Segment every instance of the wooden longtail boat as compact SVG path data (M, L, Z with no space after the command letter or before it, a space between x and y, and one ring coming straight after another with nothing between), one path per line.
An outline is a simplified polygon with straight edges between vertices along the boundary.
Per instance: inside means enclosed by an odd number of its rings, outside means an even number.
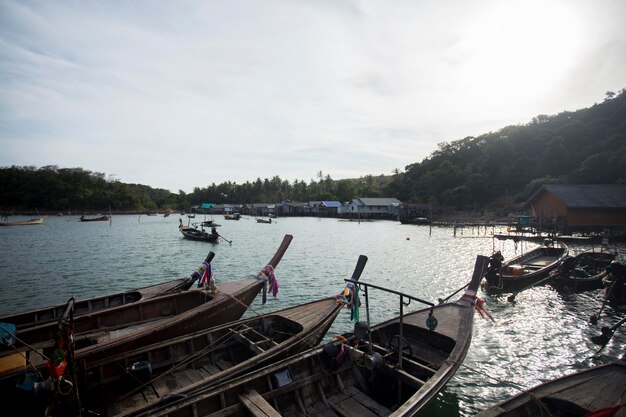
M179 230L184 238L191 240L202 241L216 243L218 242L219 235L216 230L214 226L212 226L212 230L210 234L204 230L204 225L202 225L200 230L195 227L188 226L184 226L181 219L179 219L180 223L179 226Z
M85 217L84 215L80 217L80 221L83 222L89 222L104 221L108 221L110 220L110 216L108 215L103 215L96 217Z
M239 319L263 287L262 282L253 277L235 280L223 283L215 290L204 287L153 298L76 317L73 321L72 336L73 359L77 361L90 359L94 361L106 358L148 345ZM11 383L28 368L38 369L43 374L38 378L43 378L44 368L48 361L59 348L57 340L59 336L58 324L50 323L18 330L12 345L3 347L0 353L0 362L8 357L23 358L25 362L11 368L7 367L0 374L0 394L7 390L1 384L7 380ZM292 235L285 235L282 243L268 265L277 266L292 240Z
M623 359L614 362L573 373L544 383L529 389L475 415L475 417L509 417L552 416L571 416L626 417L626 363Z
M513 258L506 262L502 263L503 257L498 251L491 258L490 267L485 276L488 290L503 292L519 292L539 284L544 283L549 279L550 272L558 267L568 254L568 249L566 245L561 242L552 244L545 241L545 244Z
M189 277L179 278L132 290L102 296L89 298L75 301L74 306L74 317L128 304L166 294L188 290L201 275L204 271L204 265L197 269ZM19 330L29 327L58 321L66 307L66 303L58 305L51 306L8 315L0 317L0 323L11 323ZM215 254L210 251L204 262L206 264L210 263Z
M612 253L604 252L585 251L573 256L566 257L560 265L550 273L549 283L558 289L563 289L571 291L586 291L598 289L603 287L603 279L608 275L607 268L614 259L616 255Z
M488 257L478 256L473 276L465 293L459 300L445 303L412 313L400 316L372 327L358 323L353 334L343 335L343 341L336 341L291 357L239 377L214 388L178 399L142 415L161 416L279 416L307 415L324 416L415 416L430 402L456 372L467 353L471 339L474 309L483 303L477 302L476 293L488 261ZM405 294L387 290L400 296L401 304L408 299L423 301ZM383 289L370 284L358 283L359 288L365 288L366 301L369 288ZM438 318L438 326L432 330L436 321L432 317Z
M178 397L210 388L276 359L283 358L318 345L345 304L337 295L312 302L259 316L228 323L192 334L161 342L98 361L81 360L78 364L78 381L82 405L88 414L125 417L148 410L164 398ZM361 254L352 276L352 281L358 281L368 259Z
M16 221L12 222L4 221L0 222L0 226L18 226L33 225L37 225L42 224L45 219L45 217L43 218L33 218L28 220Z

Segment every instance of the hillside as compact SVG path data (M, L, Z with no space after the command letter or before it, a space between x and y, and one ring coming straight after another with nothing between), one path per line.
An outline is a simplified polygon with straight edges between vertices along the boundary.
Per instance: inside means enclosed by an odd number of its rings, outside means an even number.
M356 197L395 197L405 202L426 204L437 210L449 209L478 211L491 207L502 207L524 200L543 183L576 183L580 184L613 183L626 183L626 95L623 89L618 95L608 93L604 101L589 108L550 116L539 115L526 124L509 126L482 135L439 144L437 150L420 162L413 163L391 176L380 175L336 181L319 171L317 180L288 182L278 176L241 184L227 182L197 187L189 195L181 191L177 194L140 184L127 184L81 168L37 167L0 167L0 211L7 212L25 210L59 211L104 210L146 211L172 209L184 210L200 202L232 203L326 200L346 201Z

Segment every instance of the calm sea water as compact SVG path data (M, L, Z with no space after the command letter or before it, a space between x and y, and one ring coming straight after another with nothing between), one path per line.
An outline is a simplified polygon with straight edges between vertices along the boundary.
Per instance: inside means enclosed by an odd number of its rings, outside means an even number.
M388 287L434 302L453 293L469 281L477 254L488 255L500 249L507 258L536 245L494 240L488 235L492 230L465 229L454 236L453 228L404 225L391 221L351 222L334 219L298 218L280 218L271 224L259 224L250 216L231 222L220 216L198 216L192 222L212 219L221 224L218 232L231 242L215 244L184 240L178 230L180 216L114 216L112 222L80 223L76 217L49 217L42 226L0 227L0 315L67 301L70 296L82 298L139 287L190 274L199 266L209 251L216 252L212 265L218 282L254 275L270 260L285 234L294 235L293 241L276 270L280 291L276 299L270 297L265 306L258 297L246 314L265 313L336 294L344 287L343 279L350 278L359 254L369 258L360 280ZM599 326L617 323L620 314L608 306L597 327L589 324L589 317L600 309L602 297L600 290L581 294L560 294L547 285L519 293L514 304L505 297L479 293L496 323L476 315L471 348L461 368L426 414L430 416L469 416L523 389L562 375L622 357L626 340L626 329L617 332L602 352L589 339L599 333ZM390 318L399 312L398 299L379 292L372 292L370 312L374 322ZM349 331L353 325L346 310L340 314L327 337ZM577 251L587 247L570 245L570 250ZM407 310L425 307L412 303Z

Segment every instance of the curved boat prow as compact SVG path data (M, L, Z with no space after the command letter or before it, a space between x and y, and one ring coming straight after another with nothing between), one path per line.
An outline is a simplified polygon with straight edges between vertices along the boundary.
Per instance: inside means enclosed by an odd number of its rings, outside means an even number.
M293 236L287 233L284 237L282 242L277 251L273 257L268 263L268 265L270 265L275 268L278 264L282 258L284 254L288 248L293 238Z
M490 260L490 258L486 256L482 255L477 255L475 263L473 275L471 280L466 291L473 291L475 295L481 282L487 271Z

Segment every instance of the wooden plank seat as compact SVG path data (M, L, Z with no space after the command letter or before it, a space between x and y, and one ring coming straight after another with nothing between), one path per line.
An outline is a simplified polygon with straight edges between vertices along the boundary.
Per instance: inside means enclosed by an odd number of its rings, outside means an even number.
M339 393L332 396L327 399L328 403L336 414L342 417L381 417L390 414L390 410L372 399L356 388L351 386L347 388L345 392Z
M280 415L259 393L253 389L243 394L239 395L239 399L244 406L253 416L258 417L280 417Z
M277 342L258 332L253 328L244 325L239 329L235 329L231 328L229 329L233 337L237 340L245 345L256 354L264 352L268 347L278 346ZM246 333L249 333L249 336L246 336Z

